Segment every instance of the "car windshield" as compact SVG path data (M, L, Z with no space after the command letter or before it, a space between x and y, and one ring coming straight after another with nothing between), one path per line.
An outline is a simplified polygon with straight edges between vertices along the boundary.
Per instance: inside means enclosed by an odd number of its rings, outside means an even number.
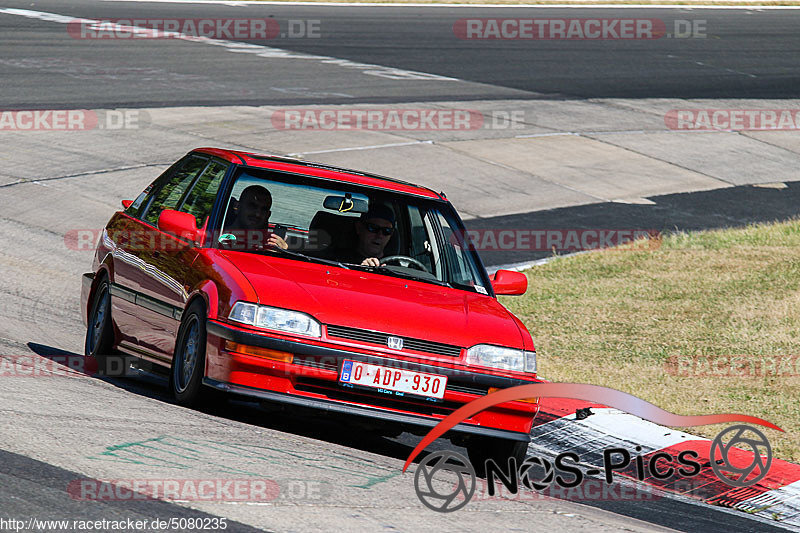
M465 245L463 226L450 205L445 202L314 178L246 168L239 171L224 203L225 209L217 246L255 253L270 253L297 260L319 262L345 268L370 270L383 275L406 278L488 294L489 280L474 250ZM286 250L267 244L272 233L279 235L286 243Z

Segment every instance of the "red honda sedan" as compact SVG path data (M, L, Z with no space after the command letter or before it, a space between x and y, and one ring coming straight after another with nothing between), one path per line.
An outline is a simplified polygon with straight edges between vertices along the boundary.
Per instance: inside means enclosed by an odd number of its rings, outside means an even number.
M203 147L184 156L110 219L98 244L91 273L83 274L82 312L87 328L85 354L96 358L106 372L122 357L133 356L169 372L171 389L178 402L191 407L212 389L269 401L314 408L368 420L377 428L425 432L458 407L494 390L537 381L535 348L525 326L496 300L496 294L523 294L528 286L524 274L502 270L489 277L474 249L466 241L463 223L444 195L420 186L390 178L293 159ZM524 454L538 403L533 400L501 404L469 418L454 429L453 440L467 447L476 465L491 457Z

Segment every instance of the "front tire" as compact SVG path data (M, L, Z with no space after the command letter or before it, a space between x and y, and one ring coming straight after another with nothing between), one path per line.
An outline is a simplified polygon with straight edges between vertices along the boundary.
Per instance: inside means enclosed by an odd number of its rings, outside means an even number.
M187 407L193 407L199 404L203 394L203 388L202 381L205 370L206 342L206 314L205 309L201 302L197 301L190 306L185 313L179 331L173 358L170 379L170 385L174 397L178 403Z
M114 342L114 334L111 316L110 285L107 279L104 275L95 290L88 319L84 353L86 357L93 357L97 363L99 374L104 375L109 375L109 356L111 355Z

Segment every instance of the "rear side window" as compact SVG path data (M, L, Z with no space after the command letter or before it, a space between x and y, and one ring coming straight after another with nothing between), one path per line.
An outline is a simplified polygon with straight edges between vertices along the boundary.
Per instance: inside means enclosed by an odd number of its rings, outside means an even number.
M222 180L228 168L227 164L212 160L205 169L200 177L194 185L184 201L181 211L189 213L195 216L198 228L203 226L205 218L209 215L216 198Z
M199 173L204 169L208 162L208 159L195 156L191 156L186 161L179 171L173 175L156 191L152 200L143 218L144 221L156 227L161 212L165 209L176 209L182 197Z

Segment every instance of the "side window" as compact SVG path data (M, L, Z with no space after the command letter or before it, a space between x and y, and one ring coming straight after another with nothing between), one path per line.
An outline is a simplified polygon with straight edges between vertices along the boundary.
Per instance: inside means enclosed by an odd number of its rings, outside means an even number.
M125 211L126 214L133 217L139 218L146 209L156 191L158 191L183 164L186 159L182 159L172 165L149 185L144 190Z
M446 268L444 252L441 247L435 236L437 231L434 228L434 214L431 210L424 214L423 222L431 249L431 255L433 266L435 269L433 272L438 279L442 280L446 279L445 272Z
M432 250L431 241L423 221L422 214L417 206L409 205L408 208L410 228L411 235L409 248L410 256L422 262L430 272L433 272L431 260L431 254Z
M183 195L194 180L207 164L208 159L195 156L191 156L184 164L181 169L177 172L155 192L154 196L143 218L144 221L156 227L161 210L168 209L175 209L178 205Z
M475 284L474 280L480 279L476 267L471 260L466 250L462 247L463 243L463 236L457 234L453 229L449 221L443 216L441 212L437 212L438 219L444 234L444 238L453 246L445 246L446 261L450 270L451 280L456 283L471 286Z
M153 185L150 185L137 197L129 207L125 210L126 214L136 217L138 214L144 201L148 197L148 193L152 190Z
M216 199L219 188L223 178L229 166L217 161L212 161L205 169L200 177L194 185L184 201L181 211L189 213L195 216L198 227L202 227L205 219L209 214Z

